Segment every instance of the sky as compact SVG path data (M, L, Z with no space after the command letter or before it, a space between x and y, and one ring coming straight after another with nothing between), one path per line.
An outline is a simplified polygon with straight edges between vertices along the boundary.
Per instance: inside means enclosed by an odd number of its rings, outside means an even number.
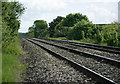
M21 17L20 19L21 21L21 25L19 31L20 32L24 32L22 33L28 32L28 28L34 24L32 23L36 20L44 20L48 22L46 23L49 23L58 16L62 16L64 17L70 13L82 13L83 15L87 15L87 16L91 22L92 21L95 24L108 24L115 21L118 21L118 1L120 0L17 0L22 3L26 9L24 13Z

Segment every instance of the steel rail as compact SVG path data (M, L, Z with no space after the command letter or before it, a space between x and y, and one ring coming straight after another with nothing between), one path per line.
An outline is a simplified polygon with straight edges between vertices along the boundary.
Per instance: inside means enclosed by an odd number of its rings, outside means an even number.
M116 67L120 68L120 61L118 60L112 59L104 56L92 54L87 52L83 52L77 49L75 49L63 46L56 44L51 43L43 41L39 40L41 39L37 39L31 38L36 41L37 41L50 45L58 47L62 49L64 49L76 54L84 55L84 56L92 58L99 60L101 60L101 61L106 63L109 64L116 66Z
M95 44L88 43L76 42L65 40L57 40L53 39L55 40L51 39L45 39L44 37L44 40L48 40L60 42L66 42L72 45L81 47L93 49L107 52L111 53L120 54L120 47L104 46L103 46ZM42 39L43 39L43 38L42 37Z
M76 69L81 72L81 71L85 74L98 82L98 83L103 84L118 84L114 82L114 81L107 78L91 70L86 67L79 64L69 59L64 56L63 56L60 54L53 51L49 49L44 47L43 45L39 44L32 40L28 39L27 40L40 47L47 51L49 53L55 56L60 59L67 61L70 65Z

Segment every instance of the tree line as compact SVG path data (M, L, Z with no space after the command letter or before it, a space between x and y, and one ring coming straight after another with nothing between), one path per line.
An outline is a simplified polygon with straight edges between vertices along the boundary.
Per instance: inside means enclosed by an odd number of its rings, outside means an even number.
M38 20L34 21L33 25L30 27L29 28L29 32L26 34L32 37L41 38L49 38L66 37L66 39L71 40L84 40L95 41L93 42L98 44L102 43L105 43L110 46L120 46L120 26L118 22L114 22L110 24L107 24L103 26L100 26L96 24L94 24L89 20L87 16L79 13L76 13L74 14L71 13L67 15L65 16L67 17L57 16L57 18L53 19L53 21L49 23L49 27L46 21L42 20Z

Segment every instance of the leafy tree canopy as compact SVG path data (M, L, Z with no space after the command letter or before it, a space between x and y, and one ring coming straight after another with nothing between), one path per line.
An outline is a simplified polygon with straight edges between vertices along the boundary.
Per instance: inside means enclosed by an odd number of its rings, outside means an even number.
M17 2L2 2L2 23L3 27L2 25L2 30L3 40L2 38L3 43L3 47L7 47L8 45L14 41L15 41L15 37L19 36L18 35L18 30L20 26L20 20L19 19L20 17L23 13L25 9L21 3Z
M64 20L62 22L62 26L65 26L70 27L75 26L73 25L80 21L84 20L88 21L88 19L86 15L83 15L79 13L74 13L76 14L69 13L71 14L68 14Z
M35 37L45 37L47 33L48 27L47 22L43 20L38 20L34 21L34 26L33 24L34 29L34 33Z
M53 36L55 32L55 28L57 24L58 25L64 18L65 17L57 16L57 18L53 19L53 20L50 24L49 22L49 27L48 32L49 30L50 37L54 37Z

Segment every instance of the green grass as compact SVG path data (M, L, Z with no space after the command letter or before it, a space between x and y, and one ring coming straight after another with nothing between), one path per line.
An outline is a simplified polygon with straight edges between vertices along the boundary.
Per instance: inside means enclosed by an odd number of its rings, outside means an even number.
M106 43L99 43L99 45L108 46L108 44Z
M67 38L65 37L60 37L56 38L49 38L47 39L52 39L63 40L67 40Z
M2 81L2 44L0 42L0 84Z
M11 44L5 49L3 49L2 58L2 82L16 82L20 81L18 80L19 74L24 68L24 66L20 63L19 59L21 55L22 57L23 52L21 48L18 40L15 40L17 41Z
M89 39L83 39L79 40L72 40L78 42L90 43L95 43L93 44L97 43L93 40Z
M107 43L98 43L95 41L91 39L83 39L79 40L72 40L70 41L79 42L90 43L97 44L105 46L107 46ZM64 40L69 40L65 37L60 37L56 38L48 38L51 39Z
M83 39L81 40L72 40L70 41L81 42L90 43L94 43L96 42L90 39ZM52 39L63 40L69 40L65 37L59 37L57 38L50 38L48 39Z

